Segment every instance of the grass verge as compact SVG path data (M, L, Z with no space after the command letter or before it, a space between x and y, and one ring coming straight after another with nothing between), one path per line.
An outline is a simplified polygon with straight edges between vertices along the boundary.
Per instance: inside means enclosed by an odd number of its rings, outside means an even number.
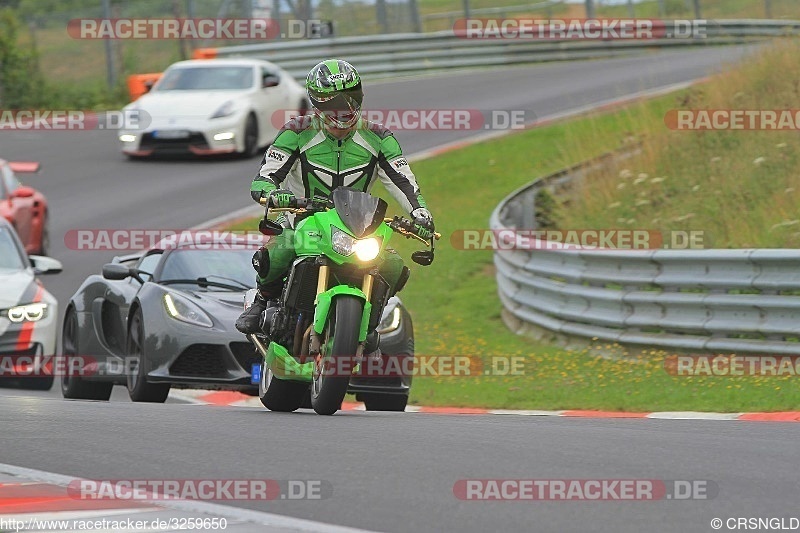
M800 390L790 378L721 377L680 377L668 375L664 366L668 353L654 351L637 360L613 360L538 343L513 335L501 321L491 251L459 251L445 239L438 248L436 262L426 269L409 262L413 274L401 297L413 313L418 354L479 356L489 368L493 357L521 357L524 361L524 375L500 376L416 378L412 391L412 404L527 409L592 409L637 411L694 410L734 412L790 410L800 408ZM725 86L756 75L757 67L743 66L743 74L727 74L703 87L643 102L612 112L583 117L475 145L414 164L426 198L436 216L437 228L447 237L457 230L486 228L491 211L506 194L534 178L616 148L641 137L652 160L659 149L677 158L678 149L664 143L663 118L668 110L694 102L697 95L736 90ZM698 137L677 146L689 149L682 168L696 170L688 175L672 174L669 182L691 190L690 182L701 181L707 166L709 142L714 154L731 155L715 142ZM566 227L604 228L616 226L616 215L601 219L598 208L594 218L581 219L581 209L559 210L558 219ZM717 195L707 189L693 194L707 201L702 211L723 218L721 225L747 216L740 208L725 210ZM404 259L416 248L410 242L395 242ZM741 141L727 140L732 151L749 149L746 136ZM605 208L616 188L598 194ZM594 184L585 189L584 201L589 203L595 194ZM239 224L238 229L253 229L255 222ZM784 175L773 175L772 179L783 180ZM786 75L786 84L797 78ZM762 178L753 178L754 189ZM773 172L788 169L772 167ZM375 193L387 197L382 189ZM724 188L720 181L714 188Z

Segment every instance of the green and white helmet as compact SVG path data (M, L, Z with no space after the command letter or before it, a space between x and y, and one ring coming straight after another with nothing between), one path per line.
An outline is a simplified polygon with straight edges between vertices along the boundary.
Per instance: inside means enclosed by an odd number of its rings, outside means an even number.
M311 104L316 113L322 118L327 125L337 128L346 129L355 125L360 118L363 99L363 94L360 76L354 67L346 61L335 59L329 59L318 64L312 68L307 77L306 84L307 93Z

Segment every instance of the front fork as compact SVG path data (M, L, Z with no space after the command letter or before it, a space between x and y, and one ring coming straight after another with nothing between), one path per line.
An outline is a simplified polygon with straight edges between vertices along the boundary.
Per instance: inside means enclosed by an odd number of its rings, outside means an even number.
M371 301L371 296L373 289L375 277L378 273L377 268L373 268L364 275L362 283L362 291L366 298L365 302ZM330 267L324 263L319 268L317 288L316 293L317 297L328 289L329 278L330 274ZM321 339L321 335L315 332L312 326L310 334L310 340L309 355L316 357L320 354ZM366 341L359 343L356 354L356 361L360 364L363 354L364 346Z

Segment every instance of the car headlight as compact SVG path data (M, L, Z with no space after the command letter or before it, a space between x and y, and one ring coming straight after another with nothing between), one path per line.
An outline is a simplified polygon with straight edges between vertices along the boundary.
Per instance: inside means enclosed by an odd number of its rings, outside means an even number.
M210 118L212 119L226 117L234 114L235 110L235 105L233 101L226 101Z
M392 310L380 323L377 328L377 332L380 334L385 334L397 330L400 326L402 314L399 306L395 306Z
M374 260L378 255L380 251L380 244L377 238L369 238L355 241L353 248L358 259L365 262Z
M204 312L198 306L179 296L167 293L163 296L163 300L167 313L173 318L187 323L204 327L212 327L213 323L209 316Z
M13 323L20 323L24 321L36 322L43 319L47 316L48 305L45 303L33 303L14 307L1 312L0 316L5 316Z

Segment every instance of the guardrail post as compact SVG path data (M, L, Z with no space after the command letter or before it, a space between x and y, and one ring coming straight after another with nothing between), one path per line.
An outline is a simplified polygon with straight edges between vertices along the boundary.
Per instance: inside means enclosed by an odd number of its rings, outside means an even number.
M591 19L595 18L595 12L594 1L592 0L585 0L586 13L586 17L587 19Z

